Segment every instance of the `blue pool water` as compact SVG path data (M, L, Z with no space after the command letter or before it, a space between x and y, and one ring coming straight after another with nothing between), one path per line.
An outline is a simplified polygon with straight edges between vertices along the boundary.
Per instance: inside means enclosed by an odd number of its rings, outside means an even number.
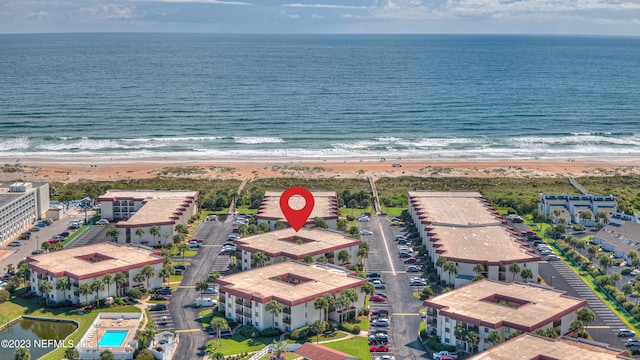
M107 330L101 338L98 344L99 347L117 347L121 345L125 338L129 330Z

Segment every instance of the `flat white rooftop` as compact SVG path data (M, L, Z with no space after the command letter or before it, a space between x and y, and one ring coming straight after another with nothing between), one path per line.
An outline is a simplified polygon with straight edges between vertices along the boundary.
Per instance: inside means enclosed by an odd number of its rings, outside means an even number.
M345 235L341 233L319 229L310 229L302 228L297 232L291 228L285 228L285 229L273 231L236 240L235 242L241 250L245 250L254 253L260 251L272 257L279 256L285 256L297 259L301 258L307 255L313 256L354 246L358 246L362 241Z
M338 202L336 192L332 191L310 191L313 195L315 205L309 217L310 220L317 217L327 220L338 218ZM256 216L258 219L262 219L278 221L286 221L280 207L280 197L284 191L266 191ZM293 209L300 209L304 207L305 201L303 197L299 196L294 196L289 199L289 206Z

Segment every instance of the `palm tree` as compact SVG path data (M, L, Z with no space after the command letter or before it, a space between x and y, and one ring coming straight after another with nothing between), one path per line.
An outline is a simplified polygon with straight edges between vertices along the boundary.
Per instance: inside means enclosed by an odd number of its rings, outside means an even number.
M473 353L477 352L477 346L479 342L479 336L477 332L473 331L469 331L466 335L465 337L465 341L469 344L471 344L471 352Z
M585 326L585 327L590 323L594 321L595 321L595 314L588 308L584 307L577 312L577 320L580 320Z
M29 349L24 347L18 347L14 352L14 360L30 360L30 356L31 357Z
M281 358L282 353L286 353L288 350L288 346L286 342L284 341L278 341L274 340L273 344L271 346L272 352L276 352L276 358L281 360L282 356Z
M79 358L79 353L76 347L67 347L65 350L65 355L64 355L67 360L78 360Z
M340 318L339 320L341 324L343 321L343 316L346 311L349 307L351 303L351 302L347 294L346 295L343 289L336 297L336 305L343 309L342 310L340 314Z
M450 261L446 261L443 267L443 270L447 272L449 275L449 284L451 284L451 275L453 274L457 274L457 266L454 262Z
M108 295L111 296L110 287L111 284L113 284L115 280L114 279L113 275L109 274L107 274L103 276L102 280L106 286Z
M582 239L579 239L575 244L575 248L581 253L583 252L581 251L585 249L587 245L587 241Z
M313 263L313 259L310 255L306 255L302 258L302 262L309 264Z
M528 282L528 280L533 278L533 273L531 269L525 269L527 268L523 269L520 275L525 282Z
M133 278L133 281L137 283L141 283L145 282L146 279L144 275L140 272L135 274Z
M46 280L42 280L38 285L38 290L43 293L45 297L46 303L48 306L48 295L53 291L53 287L51 283L50 282Z
M325 294L322 298L326 300L323 304L323 308L324 312L326 318L325 321L328 322L328 310L336 304L336 299L333 295L329 294Z
M148 289L149 289L149 285L148 280L154 276L155 274L155 272L152 266L148 265L142 268L141 273L144 277L146 282L147 288Z
M138 227L135 232L136 236L137 234L139 238L139 242L141 242L141 238L143 234L145 234L144 228L140 227Z
M618 287L617 286L617 282L621 280L622 278L621 274L616 272L615 272L610 275L611 278L614 282L614 286Z
M325 255L320 255L316 260L317 263L323 264L327 264L328 262L328 260Z
M605 254L601 254L599 258L599 263L605 272L606 274L606 270L614 265L610 255L607 253L603 253Z
M630 295L635 291L634 286L631 282L628 282L622 285L622 291L625 296L629 296Z
M487 341L491 342L494 346L496 345L502 341L502 338L500 334L497 330L491 330L488 337L487 336Z
M513 263L509 266L509 270L513 275L513 279L515 282L516 276L521 270L521 269L518 263Z
M473 268L473 272L477 274L478 275L483 274L481 273L485 272L485 268L484 264L475 264Z
M118 288L119 286L121 292L123 287L128 281L128 279L126 274L122 272L117 272L114 277L114 281L115 281L118 295L120 295L120 293L118 292Z
M189 232L188 228L186 225L182 224L179 224L175 226L175 231L181 234L187 235Z
M66 291L71 289L71 282L69 278L65 276L62 277L56 281L56 289L58 290L62 290L64 299L66 300Z
M170 236L169 232L165 232L163 235L163 236L165 240L165 244L167 244L168 240L171 235Z
M113 353L109 350L105 350L101 352L99 356L99 360L115 360L115 357Z
M91 285L88 283L84 283L86 284L82 284L79 288L79 292L80 294L85 296L85 302L88 302L88 295L92 293Z
M441 256L439 256L435 263L435 266L440 269L439 274L441 276L444 270L444 265L446 264L447 260L445 257Z
M556 225L558 223L558 219L561 214L562 214L562 210L561 210L558 208L554 208L553 211L553 213L555 217L555 221Z
M361 292L368 296L369 296L375 293L375 289L374 285L370 282L365 282L361 287Z
M467 330L463 323L461 322L457 322L455 327L454 330L454 336L456 340L463 341L467 332Z
M576 337L578 337L584 330L584 324L579 320L575 320L570 324L569 331L573 332Z
M114 225L112 225L108 227L106 234L107 236L112 237L114 242L116 242L120 232L119 231Z
M319 343L319 336L325 327L324 322L321 320L315 320L311 327L316 332L317 340L316 338L316 343Z
M350 261L350 255L348 251L343 249L344 250L339 251L338 255L337 256L338 261L341 261L342 264L346 263Z
M171 268L170 265L165 264L158 274L162 279L163 287L166 282L167 286L169 285L169 281L164 282L166 281L164 280L169 280L171 275L174 273Z
M316 298L314 302L314 307L316 310L323 310L328 307L327 301L329 301L324 297L318 297L320 298ZM320 313L320 321L322 321L323 317L322 311Z
M90 286L92 291L94 291L96 294L95 301L96 299L96 306L97 308L99 304L98 301L99 292L105 290L105 284L102 280L98 279L97 279L93 282L92 282Z
M348 308L350 309L354 306L352 305L357 302L359 297L358 294L358 292L354 289L344 289L343 292L349 302L348 304Z
M603 211L598 211L596 215L597 220L598 219L602 219L602 223L605 224L607 224L607 219L608 221L607 214L607 213Z
M594 245L590 246L589 246L587 250L587 255L589 260L592 261L592 259L596 257L598 253L598 247Z
M228 324L225 318L219 317L213 317L210 322L210 325L211 329L216 330L219 342L220 345L221 343L221 331L224 330L228 329Z
M15 268L13 264L8 264L7 267L7 273L11 274L15 273Z
M149 230L149 232L152 236L153 234L153 241L155 245L156 236L159 235L160 235L161 231L160 232L160 227L156 225L153 225Z
M272 328L276 329L275 328L275 316L280 313L281 313L283 309L282 304L274 300L271 300L265 304L265 311L266 311L272 314Z
M258 267L264 266L268 259L266 255L262 252L255 252L252 257L254 262L255 266Z
M198 282L197 280L195 287L196 291L200 291L200 298L202 299L203 292L208 289L209 285L208 285L207 281L203 280L199 280Z
M215 271L211 271L208 275L207 281L210 282L215 282L221 276L219 272L214 270Z
M180 243L178 246L178 248L182 256L182 260L184 264L185 258L185 254L188 249L189 251L189 245L186 243Z

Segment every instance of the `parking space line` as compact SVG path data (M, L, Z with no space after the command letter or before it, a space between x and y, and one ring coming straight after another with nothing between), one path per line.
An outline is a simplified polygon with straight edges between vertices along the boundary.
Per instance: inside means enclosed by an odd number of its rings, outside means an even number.
M203 331L203 329L197 328L193 328L191 329L177 330L174 332L179 333L194 332Z
M596 325L591 325L589 326L585 326L586 329L606 329L611 328L611 326L603 325L600 326Z
M389 250L385 234L384 233L382 226L382 221L380 217L378 217L378 224L380 232L383 242L385 250L386 251L388 260L391 267L391 273L395 275L396 273L393 260L391 257L391 254Z

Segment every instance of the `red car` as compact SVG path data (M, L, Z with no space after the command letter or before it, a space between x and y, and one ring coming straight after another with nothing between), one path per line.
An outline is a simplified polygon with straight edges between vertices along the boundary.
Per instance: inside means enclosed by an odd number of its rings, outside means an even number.
M388 309L384 308L383 309L373 310L371 311L371 315L376 316L374 315L379 315L384 314L388 315L389 313Z
M370 296L369 300L375 302L382 302L387 301L387 298L383 296L379 295L373 295L371 296Z
M373 352L388 352L389 350L389 345L383 345L379 344L377 345L371 345L370 347L370 351Z
M417 263L417 259L415 257L411 257L405 260L404 261L405 264L413 264Z
M150 299L153 300L168 300L168 296L159 294L153 294Z

